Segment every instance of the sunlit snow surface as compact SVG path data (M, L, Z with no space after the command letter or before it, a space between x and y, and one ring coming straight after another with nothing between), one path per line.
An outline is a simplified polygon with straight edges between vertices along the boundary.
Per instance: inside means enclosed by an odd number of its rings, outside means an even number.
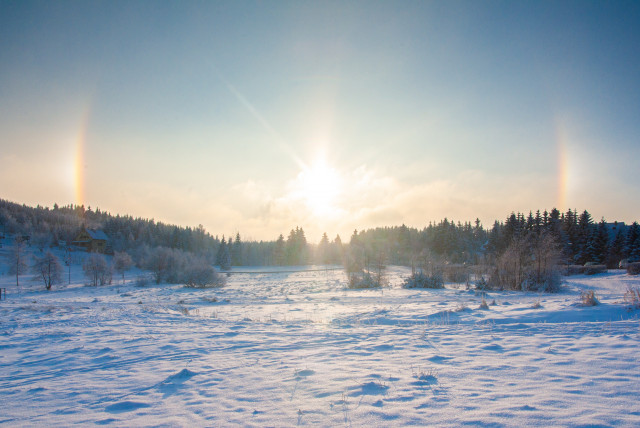
M57 287L47 293L40 284L25 281L20 293L15 288L15 278L5 275L0 278L9 296L0 303L0 422L10 426L93 424L112 426L440 426L477 425L538 426L597 425L640 426L640 323L638 310L629 310L622 300L627 286L640 286L640 279L620 272L567 278L561 294L491 292L485 295L490 309L480 309L481 295L449 284L445 290L404 290L398 286L409 270L395 267L388 269L390 287L378 290L347 290L345 274L339 270L264 273L264 268L246 269L255 272L230 275L225 289L193 290L173 285L133 286L134 273L127 274L131 283L93 288L83 286L80 269L74 268L71 286ZM579 290L595 290L602 304L595 307L579 307Z

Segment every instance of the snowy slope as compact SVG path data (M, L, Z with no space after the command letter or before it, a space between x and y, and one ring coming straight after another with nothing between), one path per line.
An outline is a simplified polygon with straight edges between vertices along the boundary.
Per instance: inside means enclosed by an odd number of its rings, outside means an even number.
M57 286L47 293L41 285L24 280L22 290L16 290L15 279L5 274L0 278L9 298L0 303L0 424L15 426L90 424L114 426L393 426L416 425L457 426L471 424L521 426L560 425L640 426L639 311L629 310L622 300L626 286L640 287L640 280L621 271L592 277L569 277L559 295L491 291L485 295L490 309L480 309L481 295L451 286L443 290L405 290L398 287L408 270L400 267L389 268L390 287L380 290L347 290L343 271L246 273L230 275L225 289L193 290L173 285L134 286L135 273L127 273L128 284L86 288L79 266L74 266L71 285ZM578 307L579 290L594 289L603 304L593 307Z

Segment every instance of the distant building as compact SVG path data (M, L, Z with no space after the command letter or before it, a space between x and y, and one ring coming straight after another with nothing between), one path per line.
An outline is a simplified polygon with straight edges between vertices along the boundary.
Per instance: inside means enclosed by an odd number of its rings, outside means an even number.
M109 239L107 235L101 230L85 228L80 232L72 243L72 245L86 249L85 251L103 253L108 252L108 243Z
M624 222L615 222L611 223L606 223L610 241L612 241L620 231L624 234L622 235L626 234L627 228L627 227Z

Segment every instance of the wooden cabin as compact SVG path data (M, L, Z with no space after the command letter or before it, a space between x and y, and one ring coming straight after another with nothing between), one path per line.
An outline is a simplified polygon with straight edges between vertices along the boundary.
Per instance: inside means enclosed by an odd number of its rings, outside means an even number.
M107 250L108 238L106 234L101 230L85 228L80 232L72 243L75 246L86 249L86 251L91 252L105 253Z

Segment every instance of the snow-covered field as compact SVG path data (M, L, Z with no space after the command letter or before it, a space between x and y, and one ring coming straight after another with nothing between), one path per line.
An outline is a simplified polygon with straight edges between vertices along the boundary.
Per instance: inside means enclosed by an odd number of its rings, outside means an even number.
M448 285L446 290L405 290L398 287L409 270L395 266L388 269L391 286L381 290L346 290L344 272L335 270L233 274L222 289L195 290L173 285L135 286L135 273L127 273L127 284L96 287L85 286L79 266L73 266L71 285L57 286L49 292L23 275L20 292L4 267L0 286L7 288L7 298L0 303L0 423L9 426L60 426L96 424L114 426L458 426L463 425L524 426L640 426L640 311L629 310L622 300L627 286L640 287L640 279L618 271L590 277L578 276L567 278L562 292L554 295L510 292L487 292L488 309L480 309L481 295ZM602 303L594 307L578 306L580 290L594 290Z

